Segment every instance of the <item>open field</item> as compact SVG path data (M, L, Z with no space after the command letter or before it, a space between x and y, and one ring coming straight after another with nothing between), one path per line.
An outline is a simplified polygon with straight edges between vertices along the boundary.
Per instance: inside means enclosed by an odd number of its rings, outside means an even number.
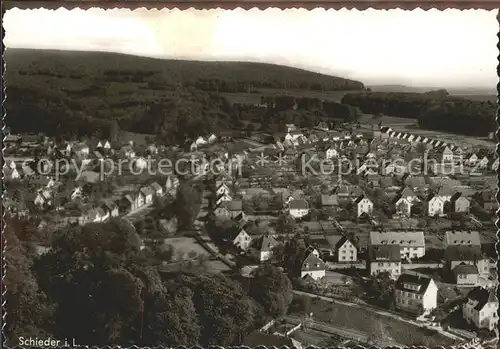
M353 307L337 303L333 303L318 299L313 299L311 303L311 311L315 319L322 322L329 323L335 326L356 330L370 336L387 338L403 345L420 345L429 347L440 345L446 346L454 344L454 341L434 331L423 329L408 323L373 313L368 310L361 307ZM302 314L298 313L293 315L299 316Z
M204 255L209 256L209 254L203 247L198 244L194 238L184 237L177 237L175 238L170 238L164 239L164 244L172 246L174 248L179 259L185 259L190 253L192 254L196 253L196 255Z

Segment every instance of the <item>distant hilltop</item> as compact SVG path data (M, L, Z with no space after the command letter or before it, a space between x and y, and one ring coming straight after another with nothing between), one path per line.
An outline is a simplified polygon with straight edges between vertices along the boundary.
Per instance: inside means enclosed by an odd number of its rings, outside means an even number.
M364 90L366 86L362 82L286 66L264 63L180 60L150 58L116 53L25 49L7 49L4 56L8 66L6 75L38 75L53 76L61 78L76 78L103 74L120 82L127 81L145 81L153 86L158 85L183 83L204 90L217 90L221 92L251 92L252 88L298 89L327 91L346 90Z

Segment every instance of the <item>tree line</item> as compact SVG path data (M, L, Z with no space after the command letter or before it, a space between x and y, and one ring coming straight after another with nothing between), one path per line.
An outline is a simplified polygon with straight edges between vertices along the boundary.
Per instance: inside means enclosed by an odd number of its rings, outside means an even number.
M484 136L495 130L496 102L471 100L449 95L446 90L437 90L424 93L401 93L379 92L348 93L342 98L342 103L359 107L362 112L377 115L387 115L418 120L419 126L426 129L449 132L467 135Z

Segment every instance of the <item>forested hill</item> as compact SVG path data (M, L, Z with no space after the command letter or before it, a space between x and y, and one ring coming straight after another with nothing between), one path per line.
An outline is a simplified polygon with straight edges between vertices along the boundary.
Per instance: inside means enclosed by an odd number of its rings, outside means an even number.
M55 51L45 50L7 49L5 56L6 61L7 123L13 132L42 132L51 136L74 137L78 138L86 136L107 137L118 128L141 133L137 127L143 125L143 133L161 134L166 138L182 138L210 127L213 131L230 128L233 123L234 112L230 104L220 93L226 92L259 93L258 88L316 90L326 91L341 90L363 90L365 85L359 82L288 67L261 63L227 62L210 62L154 59L113 53Z
M252 88L267 88L306 89L330 91L335 90L361 90L365 88L361 82L279 65L261 63L239 62L216 62L156 59L115 53L19 49L7 49L5 56L9 75L36 75L50 77L81 79L88 77L103 77L106 81L125 82L141 82L155 86L163 86L176 85L180 81L187 86L193 86L203 90L217 90L221 92L246 92Z
M495 118L498 104L490 100L481 101L452 96L445 90L436 90L423 93L383 92L368 92L347 94L342 98L342 103L358 107L365 113L376 114L383 114L405 118L417 119L420 127L431 130L450 132L460 134L478 136L485 136L496 130Z

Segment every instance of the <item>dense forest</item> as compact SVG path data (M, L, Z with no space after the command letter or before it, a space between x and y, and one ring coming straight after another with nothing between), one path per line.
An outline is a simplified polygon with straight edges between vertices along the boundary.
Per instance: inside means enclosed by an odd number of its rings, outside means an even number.
M363 112L378 115L383 114L405 118L418 119L419 126L426 129L478 136L484 136L496 129L495 120L497 105L491 101L472 100L451 96L444 90L437 90L424 93L402 93L380 92L349 93L343 97L342 103L359 107Z
M202 263L192 263L179 270L163 270L156 265L157 260L151 250L141 250L139 236L127 221L116 219L103 223L94 223L84 226L68 227L54 234L51 251L41 256L37 255L28 233L34 229L29 223L6 216L7 223L5 231L7 243L6 301L9 307L5 330L8 346L17 346L19 336L60 339L73 338L78 345L162 346L195 345L238 345L245 336L273 317L284 314L292 300L292 285L287 276L276 267L262 266L251 280L241 280L234 276L208 272Z
M360 82L324 75L293 68L267 64L235 62L207 62L164 60L108 53L49 51L37 50L8 50L5 56L8 68L6 75L8 97L5 106L7 110L7 122L13 132L41 132L51 136L60 136L66 138L80 138L87 136L113 138L120 129L140 133L156 135L166 142L177 142L198 135L202 129L205 133L241 126L243 120L252 121L256 117L235 107L220 93L228 92L258 93L257 88L299 88L315 90L353 90L365 88ZM269 127L281 124L283 120L291 120L303 124L312 123L311 119L324 117L312 104L310 109L313 113L296 112L288 114L296 100L277 96L276 107L264 112L258 110L258 121ZM345 117L349 107L340 108L331 108L327 114ZM304 103L299 103L300 110L305 111Z
M10 49L5 54L6 63L7 121L13 132L42 132L49 135L79 138L83 136L94 135L108 138L118 126L125 130L143 133L160 133L166 138L181 138L200 130L221 129L228 128L235 120L230 103L218 93L227 92L258 93L258 88L329 90L355 90L364 89L363 83L288 67L257 63L231 62L205 62L155 59L108 53L51 51Z

